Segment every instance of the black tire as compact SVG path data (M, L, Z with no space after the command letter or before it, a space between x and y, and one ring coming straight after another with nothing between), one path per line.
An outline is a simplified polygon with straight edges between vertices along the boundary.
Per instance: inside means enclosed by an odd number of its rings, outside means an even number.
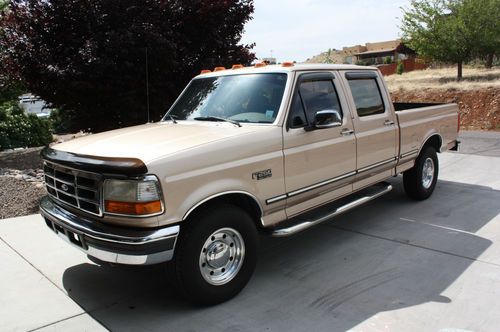
M257 261L258 235L255 223L245 211L235 206L229 205L219 205L204 209L185 222L185 227L181 226L181 233L176 246L174 259L169 264L169 272L181 294L194 304L199 305L214 305L228 300L234 297L245 287L252 275ZM230 269L236 273L230 275L229 268L224 273L224 267L213 268L210 264L220 263L226 261L225 267L236 265L240 267ZM218 257L201 253L208 248L209 252L222 251L221 259L215 258L209 263L209 257ZM214 280L210 279L217 277L207 274L215 271L222 276L227 275L232 278L226 281ZM241 242L243 243L244 253L239 263L235 263L238 256L234 248L241 248ZM219 238L214 241L212 235L216 235ZM201 261L206 262L203 269ZM212 284L215 282L222 282L219 284ZM209 278L210 282L205 278Z
M414 167L403 173L403 181L406 194L411 198L417 200L425 200L431 196L435 188L439 171L439 165L436 150L432 147L429 146L424 148L416 159ZM428 175L432 174L432 180L429 180L429 176L424 176L424 167L426 168ZM431 173L427 163L429 163L432 161L433 169Z

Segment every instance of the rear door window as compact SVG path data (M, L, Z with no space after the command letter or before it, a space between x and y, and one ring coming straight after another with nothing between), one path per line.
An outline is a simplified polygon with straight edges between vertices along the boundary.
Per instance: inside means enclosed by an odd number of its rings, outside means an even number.
M364 79L356 79L348 80L351 91L357 111L358 116L361 117L379 114L383 114L385 112L385 108L380 90L377 82L375 78L368 78Z

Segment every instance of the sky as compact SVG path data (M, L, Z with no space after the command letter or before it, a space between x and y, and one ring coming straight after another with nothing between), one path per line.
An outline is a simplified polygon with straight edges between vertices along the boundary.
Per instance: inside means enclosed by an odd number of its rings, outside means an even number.
M247 23L241 42L244 44L257 43L253 50L258 58L275 56L279 62L286 61L294 61L301 62L330 48L341 49L345 46L351 46L368 42L374 42L390 40L400 37L399 27L402 14L400 7L409 5L411 0L266 0L254 0L255 11L252 20Z

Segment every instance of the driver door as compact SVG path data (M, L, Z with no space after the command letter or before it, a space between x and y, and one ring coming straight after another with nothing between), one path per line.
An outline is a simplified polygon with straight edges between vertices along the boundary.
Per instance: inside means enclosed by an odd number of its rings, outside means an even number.
M287 201L286 213L289 218L306 210L352 192L352 182L355 176L356 160L356 142L353 125L347 102L342 94L336 93L341 90L339 79L336 72L329 72L313 73L307 72L298 74L292 102L284 132L284 149ZM315 113L326 110L337 110L341 116L341 126L319 129L314 128Z

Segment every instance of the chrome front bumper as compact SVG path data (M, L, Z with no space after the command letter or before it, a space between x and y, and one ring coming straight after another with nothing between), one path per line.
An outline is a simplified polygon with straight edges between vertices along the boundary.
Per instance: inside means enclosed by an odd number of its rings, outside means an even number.
M49 197L44 197L40 204L40 211L48 227L64 240L89 255L103 261L131 265L150 265L168 261L172 259L176 241L179 231L179 225L150 230L126 228L98 223L76 215L55 204Z

